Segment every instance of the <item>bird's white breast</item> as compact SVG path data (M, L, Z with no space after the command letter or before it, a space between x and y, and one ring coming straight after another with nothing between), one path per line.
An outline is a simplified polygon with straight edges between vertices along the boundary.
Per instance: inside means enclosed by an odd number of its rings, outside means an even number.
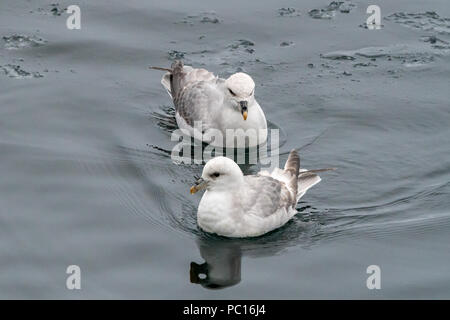
M233 233L236 226L235 219L233 215L238 213L233 208L234 204L232 194L228 192L224 192L214 191L215 192L206 191L203 196L198 207L197 218L198 225L205 231L225 235Z
M235 141L230 141L227 137L227 129L231 129L233 131L228 133L239 135L239 130L244 132L246 136L255 136L255 141L251 140L249 147L254 147L265 142L267 139L267 122L264 114L258 103L255 101L253 105L248 110L248 115L247 120L244 120L242 114L234 109L230 106L225 107L222 109L221 122L221 131L223 132L226 139L227 146L233 147Z

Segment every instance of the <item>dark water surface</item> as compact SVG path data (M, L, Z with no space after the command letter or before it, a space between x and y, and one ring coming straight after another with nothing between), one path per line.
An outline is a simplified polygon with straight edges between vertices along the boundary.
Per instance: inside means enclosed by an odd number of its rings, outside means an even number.
M450 3L446 0L421 1L417 0L380 1L383 29L365 30L367 1L353 1L349 13L327 9L329 1L200 1L77 1L82 13L81 30L67 30L65 8L73 2L35 1L1 0L0 9L0 55L0 298L417 298L450 298ZM189 188L202 165L175 165L164 150L171 150L176 143L170 140L170 100L160 84L161 73L147 69L148 65L167 66L176 57L226 76L240 69L250 74L257 84L256 96L271 124L284 130L282 152L315 141L301 151L302 163L306 168L337 167L338 171L322 174L323 181L307 193L297 207L300 212L288 225L266 236L249 240L228 240L205 235L196 226L195 214L201 195L190 196ZM66 267L75 263L82 269L82 290L66 290ZM373 264L381 266L381 290L366 289L366 268ZM247 174L258 170L252 165L245 170ZM210 276L204 280L199 274L207 272Z

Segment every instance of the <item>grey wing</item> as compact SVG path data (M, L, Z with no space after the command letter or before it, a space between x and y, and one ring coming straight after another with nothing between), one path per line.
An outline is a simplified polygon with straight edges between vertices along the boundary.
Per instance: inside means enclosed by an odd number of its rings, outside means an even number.
M246 176L244 177L247 184L247 194L242 199L243 208L246 213L251 213L261 217L267 217L277 212L281 209L286 208L287 211L296 200L286 186L280 181L268 176L261 176L258 175L254 176Z
M186 86L174 99L174 102L177 113L185 120L188 125L193 126L195 121L202 121L204 129L214 127L212 121L213 115L223 103L223 93L218 88L215 81L199 81Z
M173 70L174 74L170 72L165 73L161 79L161 83L168 93L171 98L172 98L178 94L178 92L172 92L171 83L175 79L171 77L176 77L179 83L177 87L182 88L186 86L195 82L204 81L213 81L219 78L212 73L204 69L194 69L193 67L184 65L181 62L182 69Z

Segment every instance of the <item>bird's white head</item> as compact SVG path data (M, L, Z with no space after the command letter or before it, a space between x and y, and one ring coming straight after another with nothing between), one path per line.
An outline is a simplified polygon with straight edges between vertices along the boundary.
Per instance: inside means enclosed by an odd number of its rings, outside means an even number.
M203 170L201 178L197 180L194 186L192 186L190 190L192 194L200 190L204 189L211 190L211 189L218 190L231 190L237 185L243 181L243 174L241 170L237 164L232 160L226 157L221 156L212 159L207 162Z
M235 106L240 110L245 121L247 118L248 112L248 108L253 104L254 96L255 84L253 80L249 75L245 73L240 72L232 75L227 79L226 78L225 84L228 92L226 93Z

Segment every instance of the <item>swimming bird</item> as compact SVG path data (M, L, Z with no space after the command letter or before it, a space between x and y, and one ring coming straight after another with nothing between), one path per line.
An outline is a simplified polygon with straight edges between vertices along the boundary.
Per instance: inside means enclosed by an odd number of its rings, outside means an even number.
M262 235L284 225L297 213L296 204L309 188L310 188L322 180L316 173L333 169L306 170L300 168L300 158L296 150L291 150L284 169L276 168L270 173L266 171L261 171L256 175L245 175L234 161L225 157L216 157L207 162L200 177L190 191L193 193L206 188L199 205L197 215L197 221L200 228L207 232L229 237L254 237Z
M172 99L175 106L177 126L181 129L185 129L189 135L204 142L221 147L254 147L263 143L267 140L267 123L265 115L255 98L255 82L248 74L240 72L234 74L226 79L220 78L205 69L197 69L190 66L184 66L182 61L175 61L170 68L150 67L152 69L167 71L160 81ZM236 145L236 141L244 141L246 145ZM227 135L227 129L231 129ZM236 139L244 137L243 140Z

